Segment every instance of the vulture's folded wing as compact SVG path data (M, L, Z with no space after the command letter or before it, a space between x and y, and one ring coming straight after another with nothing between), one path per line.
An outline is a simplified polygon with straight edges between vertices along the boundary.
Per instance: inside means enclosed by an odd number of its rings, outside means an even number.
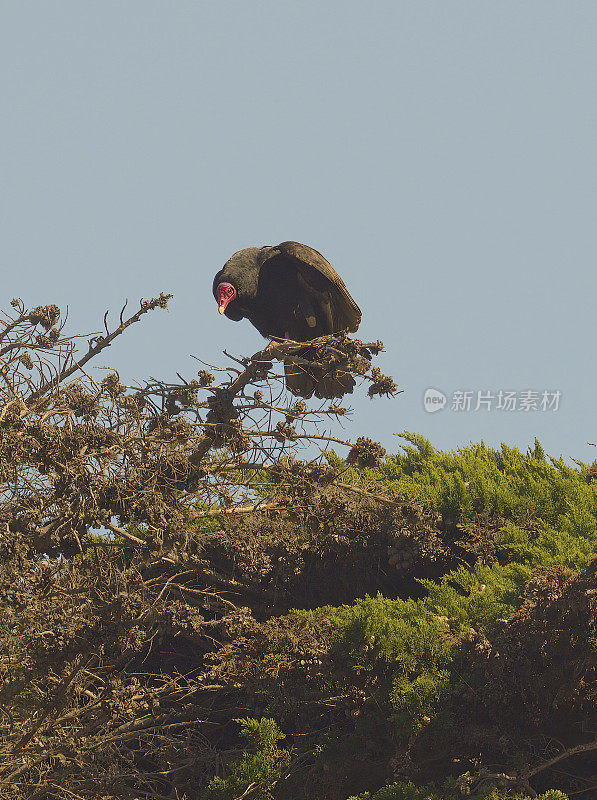
M269 249L268 259L277 256L282 256L290 261L296 268L306 288L314 294L320 296L325 305L324 295L328 296L331 303L335 331L347 330L354 332L358 329L361 319L361 311L349 293L342 279L323 255L316 250L306 245L292 241L287 241Z

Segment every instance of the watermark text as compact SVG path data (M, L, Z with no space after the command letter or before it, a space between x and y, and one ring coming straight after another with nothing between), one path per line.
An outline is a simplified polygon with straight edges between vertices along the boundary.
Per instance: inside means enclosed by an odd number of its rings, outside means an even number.
M423 397L424 409L431 414L446 408L455 412L472 412L487 411L510 412L554 412L559 410L562 392L558 390L536 390L528 389L515 391L507 390L455 390L450 395L432 387L425 389Z

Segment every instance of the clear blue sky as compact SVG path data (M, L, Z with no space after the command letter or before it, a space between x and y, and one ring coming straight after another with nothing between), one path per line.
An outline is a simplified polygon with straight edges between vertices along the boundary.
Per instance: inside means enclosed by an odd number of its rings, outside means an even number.
M538 436L550 454L593 460L597 452L585 443L597 440L595 345L595 228L597 189L597 6L596 2L410 0L406 2L223 2L131 0L3 2L0 24L0 80L3 110L0 131L0 245L4 306L17 294L30 304L53 302L69 307L73 328L99 329L105 309L165 290L175 294L169 314L158 312L107 352L104 361L120 369L123 380L194 375L193 354L217 363L223 349L250 355L263 341L247 321L235 324L219 317L211 292L212 276L236 249L295 238L316 247L333 262L364 311L363 336L383 339L387 349L382 364L405 392L392 400L368 401L363 390L354 400L349 435L368 434L397 449L392 434L405 429L422 433L447 450L477 440L527 447ZM424 412L422 395L429 385L450 394L458 390L561 391L558 412Z

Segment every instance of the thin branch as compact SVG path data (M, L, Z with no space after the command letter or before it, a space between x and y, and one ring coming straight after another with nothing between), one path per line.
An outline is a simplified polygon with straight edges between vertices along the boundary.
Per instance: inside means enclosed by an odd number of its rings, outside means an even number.
M145 541L129 533L123 529L111 523L107 522L103 525L114 533L130 541L135 544L141 545L145 545L147 543Z
M220 508L191 512L189 513L188 518L192 520L202 518L222 516L232 516L248 514L261 511L286 508L288 506L280 503L262 503L240 506L228 508Z
M375 494L366 490L343 483L338 483L334 482L335 486L368 498L374 500L378 501L393 507L399 507L401 503L378 494Z
M525 780L552 766L560 761L581 753L589 752L597 749L597 740L577 745L568 749L549 760L534 768L523 773L520 777Z
M110 345L113 340L124 332L127 327L139 321L142 316L155 308L162 303L166 303L171 296L162 294L160 297L149 302L142 304L140 309L128 319L120 324L112 333L104 337L99 337L96 341L96 345L91 344L86 355L74 363L71 367L61 371L56 377L44 383L26 399L29 404L43 395L52 389L57 387L60 383L81 368L89 361Z

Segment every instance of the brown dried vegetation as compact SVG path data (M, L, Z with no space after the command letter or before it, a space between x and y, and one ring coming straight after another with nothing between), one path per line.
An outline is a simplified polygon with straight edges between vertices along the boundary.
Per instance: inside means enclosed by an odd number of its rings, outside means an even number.
M266 787L249 780L239 796L335 800L397 780L458 778L463 792L486 786L547 787L566 756L590 759L595 697L596 582L592 566L578 574L558 568L536 572L521 609L489 631L461 628L434 612L430 624L441 649L455 653L456 675L444 713L419 715L405 736L389 699L394 664L377 655L375 636L354 645L359 656L352 664L339 640L345 604L379 592L388 598L421 598L426 592L419 578L438 578L458 566L497 563L495 539L503 521L492 515L465 524L367 481L366 472L384 459L383 447L362 436L353 445L325 432L325 423L347 413L336 402L313 409L283 393L284 357L317 353L322 365L368 379L370 396L395 392L395 384L371 365L382 345L333 336L307 344L279 342L222 370L204 363L193 380L128 387L114 371L98 381L85 370L87 363L147 312L166 307L168 296L161 294L110 330L90 338L83 354L77 351L78 337L66 337L56 305L28 311L16 300L0 331L0 678L0 798L72 800L200 800L213 776L228 776L244 750L236 719L272 717L284 732L284 771ZM349 446L347 463L331 457L300 461L298 445ZM586 762L564 786L591 787L595 770ZM515 775L492 773L493 764L519 762ZM363 481L346 476L351 464L365 471ZM406 604L411 617L422 609ZM381 630L392 628L381 614Z
M52 304L29 311L16 299L0 328L0 502L1 602L0 797L29 797L166 797L193 791L216 772L230 736L235 705L229 687L207 684L205 656L256 623L248 607L254 602L262 617L279 604L276 588L255 584L255 565L236 569L225 522L268 509L277 515L318 504L336 476L326 466L302 465L291 456L298 442L342 443L319 430L323 420L347 413L337 404L311 411L301 402L285 403L281 380L272 370L290 354L299 359L305 344L275 343L247 359L233 359L220 385L214 385L216 370L204 364L196 379L175 385L158 382L128 388L114 372L98 382L85 366L146 313L167 306L168 294L140 304L139 310L110 329L106 313L103 333L90 337L82 355L76 347L80 336L66 336L59 308ZM394 392L394 382L371 369L371 358L382 346L335 336L308 343L310 355L316 350L328 367L368 378L376 393ZM224 531L218 543L213 529ZM267 561L267 545L258 545Z

